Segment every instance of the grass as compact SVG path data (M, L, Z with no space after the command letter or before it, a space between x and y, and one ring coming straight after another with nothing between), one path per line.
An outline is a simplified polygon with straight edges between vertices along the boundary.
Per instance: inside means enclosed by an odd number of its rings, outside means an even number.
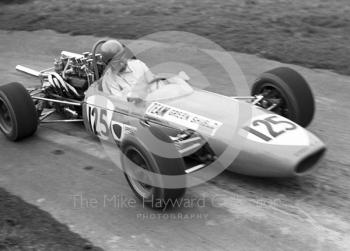
M0 4L20 4L25 3L29 1L32 1L30 0L0 0Z
M31 250L44 251L49 250L56 251L67 250L65 251L94 250L102 250L102 249L95 247L89 242L78 235L70 231L67 226L58 222L47 213L34 206L27 203L21 199L8 193L5 189L0 188L0 250Z
M25 30L52 29L59 32L75 34L90 34L120 38L136 39L142 36L159 31L174 30L187 31L209 38L228 50L256 54L266 58L303 65L309 67L330 69L337 72L350 75L350 4L347 0L312 0L306 1L284 0L154 0L63 0L59 1L49 0L22 0L22 4L3 5L0 10L0 29L11 30ZM0 2L10 2L5 0Z

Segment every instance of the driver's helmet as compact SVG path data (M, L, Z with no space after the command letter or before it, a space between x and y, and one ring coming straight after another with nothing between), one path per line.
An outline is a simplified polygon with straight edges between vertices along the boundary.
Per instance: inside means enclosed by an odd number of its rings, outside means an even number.
M107 65L112 59L115 60L119 60L124 56L125 52L124 46L119 41L115 40L109 40L102 44L100 49L102 57L102 59Z

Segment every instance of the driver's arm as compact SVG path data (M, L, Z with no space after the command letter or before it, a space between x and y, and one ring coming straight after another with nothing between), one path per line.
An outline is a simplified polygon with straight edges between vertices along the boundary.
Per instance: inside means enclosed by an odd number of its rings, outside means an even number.
M163 76L158 76L153 73L152 72L148 67L146 64L141 61L139 62L141 63L144 73L144 80L146 84L151 84L159 81L163 81L167 79Z
M152 72L144 62L140 61L140 64L143 70L144 74L145 81L146 83L150 83L155 77L155 76Z
M133 70L136 75L138 79L137 83L133 85L131 89L127 95L127 100L131 101L129 100L138 101L135 103L137 103L147 96L148 84L148 83L154 79L154 75L144 62L140 60L136 59L137 60L132 61L133 65Z

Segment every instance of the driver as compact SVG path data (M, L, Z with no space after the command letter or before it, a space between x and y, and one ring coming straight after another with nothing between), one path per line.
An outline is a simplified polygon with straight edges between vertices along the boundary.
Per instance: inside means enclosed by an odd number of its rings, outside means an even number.
M120 98L123 99L133 95L140 96L146 92L147 85L153 81L154 81L155 77L145 63L137 59L131 59L127 57L126 51L121 43L116 40L109 40L101 45L101 52L103 60L107 65L107 68L102 79L102 87L104 91Z

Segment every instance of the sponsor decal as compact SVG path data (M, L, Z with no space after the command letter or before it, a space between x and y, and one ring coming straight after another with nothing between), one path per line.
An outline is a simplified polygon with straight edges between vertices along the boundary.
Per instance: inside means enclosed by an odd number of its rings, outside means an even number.
M146 115L153 118L159 119L178 125L183 126L189 129L209 134L213 136L216 132L222 125L222 123L187 111L176 108L157 102L153 102L146 110Z

